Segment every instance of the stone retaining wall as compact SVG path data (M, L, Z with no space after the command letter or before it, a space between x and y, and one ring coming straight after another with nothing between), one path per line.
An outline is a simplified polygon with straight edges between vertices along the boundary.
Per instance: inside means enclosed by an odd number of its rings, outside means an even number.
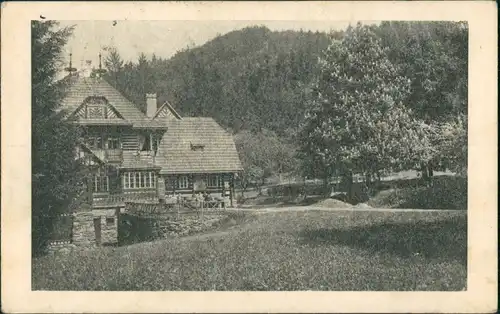
M120 243L124 244L128 243L137 242L149 241L157 239L172 238L193 234L208 230L215 227L228 217L224 212L218 213L209 213L202 216L197 213L183 213L179 214L173 213L166 213L152 217L140 217L133 215L122 214L120 218L122 220L120 223L121 228L131 228L126 232L122 229L120 234L129 234L128 238L120 236Z
M169 212L151 217L143 217L127 214L121 214L119 210L115 209L98 209L74 212L72 235L72 239L71 243L67 242L55 243L49 246L47 250L49 254L58 253L67 253L77 250L83 250L95 248L99 245L127 244L128 240L124 240L120 235L126 227L123 220L128 220L129 226L133 226L132 242L143 241L148 241L156 239L171 238L193 234L208 230L214 228L227 218L227 213L223 211L204 212L202 216L200 212ZM100 234L101 242L97 243L94 219L100 223L101 235Z
M200 232L207 230L217 225L228 216L227 215L221 214L209 214L202 217L198 215L189 215L183 214L178 219L175 215L168 216L164 216L159 219L157 219L155 224L153 224L153 233L159 238L167 238L183 236Z
M61 244L49 244L47 248L46 247L46 252L49 254L67 254L79 248L74 244L70 243L63 243Z

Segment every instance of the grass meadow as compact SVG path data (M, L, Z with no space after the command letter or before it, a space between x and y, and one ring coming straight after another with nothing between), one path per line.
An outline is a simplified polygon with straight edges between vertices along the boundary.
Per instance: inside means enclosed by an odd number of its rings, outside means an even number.
M193 291L207 290L230 291L292 291L296 290L361 291L426 291L461 290L466 288L467 264L467 235L466 212L424 212L316 211L311 210L260 214L250 213L232 213L232 224L218 231L208 234L136 244L124 247L103 248L64 255L45 256L33 260L33 290L92 290L125 291L129 290L162 291L182 290Z

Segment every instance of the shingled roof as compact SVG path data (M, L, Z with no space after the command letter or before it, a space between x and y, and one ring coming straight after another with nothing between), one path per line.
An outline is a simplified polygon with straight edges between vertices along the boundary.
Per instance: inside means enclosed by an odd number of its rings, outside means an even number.
M128 168L128 169L132 168L136 169L159 168L160 166L155 162L155 158L146 154L142 154L141 152L123 150L123 161L120 168Z
M241 164L232 135L227 132L212 118L192 117L182 118L167 101L152 118L148 117L104 79L98 78L91 78L78 75L74 75L65 79L69 81L67 85L66 96L62 103L62 108L70 113L74 113L83 103L86 98L90 96L105 97L108 103L124 118L115 120L110 119L102 120L89 119L81 120L81 124L95 125L104 124L131 125L135 128L157 128L168 129L163 136L157 155L153 159L146 156L137 156L135 152L123 151L123 159L122 168L150 168L161 167L160 174L203 173L212 173L235 172L243 170ZM161 115L167 108L171 115Z
M117 110L124 119L135 127L161 128L165 127L165 124L147 117L131 102L112 86L103 78L96 78L86 77L76 74L66 78L68 85L67 83L66 95L61 104L61 109L67 110L70 114L79 108L87 97L94 96L105 97L109 104Z
M232 135L227 132L212 118L199 117L193 118L189 117L185 117L180 120L174 120L169 122L168 126L169 128L163 137L159 150L157 158L157 163L162 166L160 174L201 173L210 173L233 172L241 171L242 168Z

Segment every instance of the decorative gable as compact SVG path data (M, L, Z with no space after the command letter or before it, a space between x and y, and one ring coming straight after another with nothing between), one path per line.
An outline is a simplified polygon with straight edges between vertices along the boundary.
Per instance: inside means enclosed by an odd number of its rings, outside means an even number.
M165 102L156 113L154 116L154 119L158 119L158 118L162 119L173 120L177 120L181 119L180 115L178 114L168 102Z
M176 119L175 117L170 110L169 111L167 107L164 107L163 110L162 110L158 113L157 117L163 118Z
M108 102L105 97L92 96L86 98L80 107L75 111L74 115L81 119L123 119L119 114Z

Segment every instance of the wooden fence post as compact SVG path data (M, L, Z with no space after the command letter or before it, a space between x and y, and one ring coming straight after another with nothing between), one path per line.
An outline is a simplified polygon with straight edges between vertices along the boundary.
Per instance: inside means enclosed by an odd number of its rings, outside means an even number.
M177 204L176 208L177 206L177 220L179 220L180 214L180 209L181 205L180 200L178 200Z
M203 218L204 212L203 212L204 210L204 202L202 199L200 203L201 207L201 219L203 222Z

